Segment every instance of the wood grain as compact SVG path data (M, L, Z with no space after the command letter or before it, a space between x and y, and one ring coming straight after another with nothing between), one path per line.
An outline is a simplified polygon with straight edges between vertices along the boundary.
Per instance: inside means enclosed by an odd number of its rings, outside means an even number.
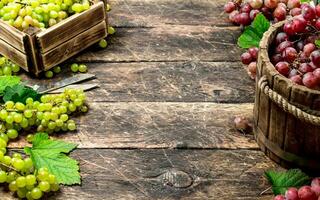
M150 102L154 101L161 102L206 102L229 103L244 103L253 102L254 92L254 82L247 75L241 63L237 62L142 62L138 63L87 63L89 71L97 76L97 79L89 82L98 84L100 88L88 92L88 97L90 101L99 102L120 102L118 101ZM48 84L52 81L54 82L73 75L68 70L70 66L65 66L62 73L52 79L32 80L24 74L23 79L28 81L30 85L39 84Z
M59 138L77 143L80 148L197 148L250 149L258 149L252 135L246 135L235 130L232 122L235 116L245 116L250 119L252 116L252 104L226 104L204 103L97 103L89 102L90 110L87 114L80 117L75 118L78 125L78 132L58 135ZM22 141L10 143L10 147L22 147L26 144L24 135Z
M116 27L154 27L166 24L177 25L192 25L199 26L197 25L218 26L228 26L232 25L228 20L228 15L223 13L223 7L227 0L174 0L176 1L168 0L138 0L140 1L132 0L110 0L110 4L112 8L110 15L110 23Z
M216 61L239 61L240 54L244 51L240 49L235 45L240 32L239 27L233 27L221 28L205 26L175 26L168 25L152 28L118 28L116 33L109 41L109 45L107 49L93 48L83 53L75 58L76 61L81 62L141 62L145 61L149 62L154 61Z
M20 66L27 71L28 71L28 67L27 69L28 64L26 54L23 53L12 46L8 44L8 43L1 39L0 40L0 54L5 56L11 60L15 63Z
M98 24L89 29L74 37L61 45L58 46L49 51L49 52L41 54L43 63L44 67L45 65L45 70L47 70L59 64L67 59L83 50L88 47L97 42L102 38L104 38L107 34L106 25L104 20Z
M25 53L26 52L24 46L23 40L26 35L26 34L13 27L2 20L0 20L0 39L8 43L17 50L21 52L21 53Z
M37 38L41 53L45 53L58 46L63 43L67 42L79 34L85 31L98 24L105 19L105 15L104 4L103 2L99 2L94 4L90 9L81 13L75 14L62 21L62 22L41 32L37 34Z
M124 199L128 200L139 199L224 199L233 199L244 200L271 199L270 192L262 196L259 194L269 186L263 175L264 171L271 168L275 168L274 164L264 156L262 152L258 151L236 150L238 151L212 150L112 150L103 149L81 150L76 150L71 156L80 161L80 167L83 180L82 186L64 187L61 193L57 193L49 199L62 200L83 200L92 199L96 200L117 199ZM11 200L10 194L0 192L2 200Z

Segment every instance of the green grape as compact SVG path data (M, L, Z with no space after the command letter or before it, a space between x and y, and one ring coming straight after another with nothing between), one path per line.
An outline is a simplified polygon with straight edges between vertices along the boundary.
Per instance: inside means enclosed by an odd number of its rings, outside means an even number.
M18 113L16 113L15 115L14 113L13 119L14 117L14 122L18 123L22 122L23 118L22 114Z
M13 167L18 170L22 170L24 168L25 164L23 160L21 159L13 159L12 164Z
M4 171L0 170L0 183L5 183L7 180L7 173Z
M74 72L78 72L79 68L79 65L75 63L71 65L71 71Z
M31 158L25 158L24 161L24 165L25 163L24 167L25 169L29 170L33 167L33 163Z
M71 103L70 103L68 107L68 109L72 112L73 112L77 109L76 108L75 104Z
M11 163L11 159L12 161L11 157L7 156L4 156L2 160L2 164L3 163L6 165L10 165Z
M6 142L10 141L9 140L8 136L6 134L2 133L0 133L0 138Z
M68 123L67 126L70 131L72 131L76 130L76 124L74 123Z
M9 190L12 192L18 191L16 190L18 189L16 181L11 181L13 182L10 182L9 186Z
M52 184L56 183L56 179L55 175L51 174L50 173L48 177L48 181L51 185Z
M60 187L59 186L57 183L52 184L50 185L51 191L55 192L59 190Z
M32 196L31 191L28 191L26 194L26 196L27 200L34 200Z
M54 73L60 73L61 72L61 68L59 66L55 66L53 69ZM60 12L61 12L65 13L66 12L61 11L58 13L60 14Z
M87 66L83 64L82 64L80 65L79 66L79 72L83 73L87 72Z
M7 117L5 120L8 124L12 124L14 121L14 120L13 116L10 115L8 116Z
M34 199L40 199L42 196L43 195L41 190L37 187L36 187L32 189L31 193L31 197Z
M27 190L24 188L19 188L17 191L17 195L20 199L21 197L21 199L26 197Z
M22 155L19 153L15 153L11 156L14 158L22 159Z
M50 185L48 181L41 181L38 186L41 191L45 192L50 191Z
M45 77L48 78L52 78L53 76L53 72L49 70L50 71L46 71L45 73Z
M4 148L7 147L7 142L5 140L1 139L0 140L0 148Z
M106 4L106 10L108 13L111 9L111 8L110 4Z
M56 126L61 127L62 127L64 123L63 122L61 119L58 119L55 121L56 125Z
M7 178L7 183L9 183L13 182L16 178L17 174L15 171L12 171L8 173Z
M99 46L102 48L106 48L108 44L106 40L105 39L101 39L99 42Z
M37 177L38 180L43 181L47 181L48 179L49 174L48 171L41 170L39 169Z
M25 110L24 112L24 116L27 118L31 118L33 116L33 112L30 110Z
M111 35L115 33L116 32L114 28L110 26L108 26L108 34L112 34Z
M6 109L13 109L15 105L16 104L12 101L7 101L5 104Z
M27 175L26 178L26 185L31 186L33 186L36 182L36 177L33 175Z
M54 130L56 127L56 123L54 122L49 122L48 124L48 128L52 130Z
M20 71L20 67L18 65L14 64L13 63L12 67L11 67L13 72L16 73ZM22 23L22 22L21 21L21 23Z
M26 186L26 178L22 176L18 177L16 180L16 184L18 188L22 188Z
M86 113L84 112L88 112L88 107L86 106L82 106L80 109L80 111Z
M22 103L18 102L15 104L15 108L20 111L23 111L25 109L25 105Z
M29 97L29 98L26 99L26 104L31 105L34 103L33 99Z
M30 143L32 143L34 136L33 134L28 134L26 138L26 140Z
M8 112L7 111L3 109L3 110L0 111L0 117L3 121L4 120L7 118L8 114Z
M4 75L11 76L12 75L12 71L10 67L6 66L4 67L3 68L3 73Z
M13 129L9 129L7 132L7 134L8 138L13 139L17 138L18 137L18 133L17 130Z
M0 161L4 158L4 154L1 150L0 153Z
M68 121L69 118L67 114L62 114L60 117L60 119L64 122Z

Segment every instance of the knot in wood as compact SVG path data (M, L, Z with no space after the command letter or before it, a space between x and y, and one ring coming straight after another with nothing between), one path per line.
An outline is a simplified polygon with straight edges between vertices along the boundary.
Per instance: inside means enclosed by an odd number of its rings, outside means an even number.
M165 172L167 173L162 174L162 180L164 184L172 187L179 188L186 188L192 185L193 184L193 180L191 176L185 172L179 170L173 169L172 170Z

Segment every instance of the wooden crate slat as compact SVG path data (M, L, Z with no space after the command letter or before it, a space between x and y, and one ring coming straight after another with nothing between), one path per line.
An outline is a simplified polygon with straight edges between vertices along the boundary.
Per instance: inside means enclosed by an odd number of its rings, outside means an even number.
M15 63L20 66L25 70L28 71L27 65L27 56L23 53L10 45L6 42L1 39L0 40L0 54L1 54L7 57Z
M48 69L62 62L81 51L95 43L107 35L107 33L105 21L101 21L99 24L78 35L67 42L66 42L59 46L53 49L49 52L42 54L42 58L45 69Z
M99 2L93 5L90 9L84 12L77 14L75 14L56 25L41 32L37 36L39 45L42 53L46 53L64 42L68 43L70 39L83 32L96 25L105 19L106 13L105 15L104 2Z
M5 22L1 20L0 21L0 39L9 43L11 43L9 44L15 47L15 48L23 53L25 53L25 49L23 41L26 34L11 26Z

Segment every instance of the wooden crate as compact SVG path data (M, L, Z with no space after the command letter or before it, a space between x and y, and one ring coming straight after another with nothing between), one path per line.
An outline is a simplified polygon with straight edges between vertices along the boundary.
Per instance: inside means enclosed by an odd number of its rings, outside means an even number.
M257 65L257 73L256 94L254 112L254 123L255 135L258 143L262 150L273 160L285 167L298 167L311 171L320 170L320 91L308 89L307 87L294 84L288 79L277 72L275 68L269 59L268 51L270 46L276 35L280 30L285 22L281 22L274 25L265 33L260 45L259 55Z
M90 9L80 13L72 15L61 22L43 31L37 28L30 27L29 29L23 32L15 28L0 20L0 54L4 55L27 71L37 76L40 72L48 70L57 65L107 36L107 18L105 8L105 3L101 1L97 1L92 5Z

